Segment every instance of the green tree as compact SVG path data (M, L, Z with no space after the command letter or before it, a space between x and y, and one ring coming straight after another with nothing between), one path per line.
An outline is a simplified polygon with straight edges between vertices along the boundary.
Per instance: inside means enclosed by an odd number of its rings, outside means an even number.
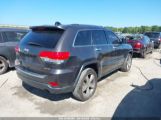
M159 32L161 32L161 25L159 28Z
M125 27L122 32L124 33L128 33L129 29L126 27Z
M146 26L141 26L140 30L141 28L140 33L142 33L146 32Z
M158 32L159 31L159 27L155 25L151 27L153 28L150 30Z
M123 27L118 28L114 27L110 27L108 26L109 27L105 27L115 32L129 33L143 33L149 31L160 31L161 33L161 26L153 25L155 26L147 26L133 27L127 27L121 28Z

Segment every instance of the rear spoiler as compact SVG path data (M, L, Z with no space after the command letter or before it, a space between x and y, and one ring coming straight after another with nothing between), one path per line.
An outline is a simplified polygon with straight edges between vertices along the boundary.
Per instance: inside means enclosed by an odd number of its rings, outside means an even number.
M55 26L32 26L29 28L33 31L51 31L57 30L60 31L58 30L63 31L66 30L60 27L62 26L57 27Z

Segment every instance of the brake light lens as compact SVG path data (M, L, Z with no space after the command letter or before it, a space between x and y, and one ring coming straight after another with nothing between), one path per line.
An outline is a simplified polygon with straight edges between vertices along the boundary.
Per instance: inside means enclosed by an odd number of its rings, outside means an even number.
M17 45L15 48L15 52L18 53L20 50L19 46Z
M142 46L143 45L139 42L137 42L136 44L135 42L134 48L136 49L140 49Z
M42 60L46 62L50 62L59 64L65 61L66 60L68 60L70 56L70 53L68 52L57 52L47 51L43 51L41 52L40 52L39 56Z
M160 43L161 42L161 38L159 38Z
M59 86L57 82L49 82L48 84L52 87L56 87Z

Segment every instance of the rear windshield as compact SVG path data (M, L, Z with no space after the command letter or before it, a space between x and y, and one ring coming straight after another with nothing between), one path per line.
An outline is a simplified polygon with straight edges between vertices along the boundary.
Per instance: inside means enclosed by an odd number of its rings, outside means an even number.
M159 33L146 33L144 34L150 38L158 38L159 37Z
M33 31L27 34L22 41L22 44L34 45L47 48L54 48L56 45L58 41L61 37L64 31L62 30L56 30L54 31Z

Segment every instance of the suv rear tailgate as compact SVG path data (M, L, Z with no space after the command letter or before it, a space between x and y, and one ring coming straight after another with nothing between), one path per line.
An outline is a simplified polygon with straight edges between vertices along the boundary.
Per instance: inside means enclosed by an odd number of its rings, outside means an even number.
M47 63L43 61L42 60L39 55L42 51L54 51L56 45L59 40L63 34L64 32L64 30L60 29L55 29L57 28L51 29L41 27L40 29L38 26L37 30L35 27L30 33L27 34L20 44L20 51L18 57L21 64L20 67L22 67L24 69L34 72L42 74L50 74L50 68L56 67L56 65L55 64Z

